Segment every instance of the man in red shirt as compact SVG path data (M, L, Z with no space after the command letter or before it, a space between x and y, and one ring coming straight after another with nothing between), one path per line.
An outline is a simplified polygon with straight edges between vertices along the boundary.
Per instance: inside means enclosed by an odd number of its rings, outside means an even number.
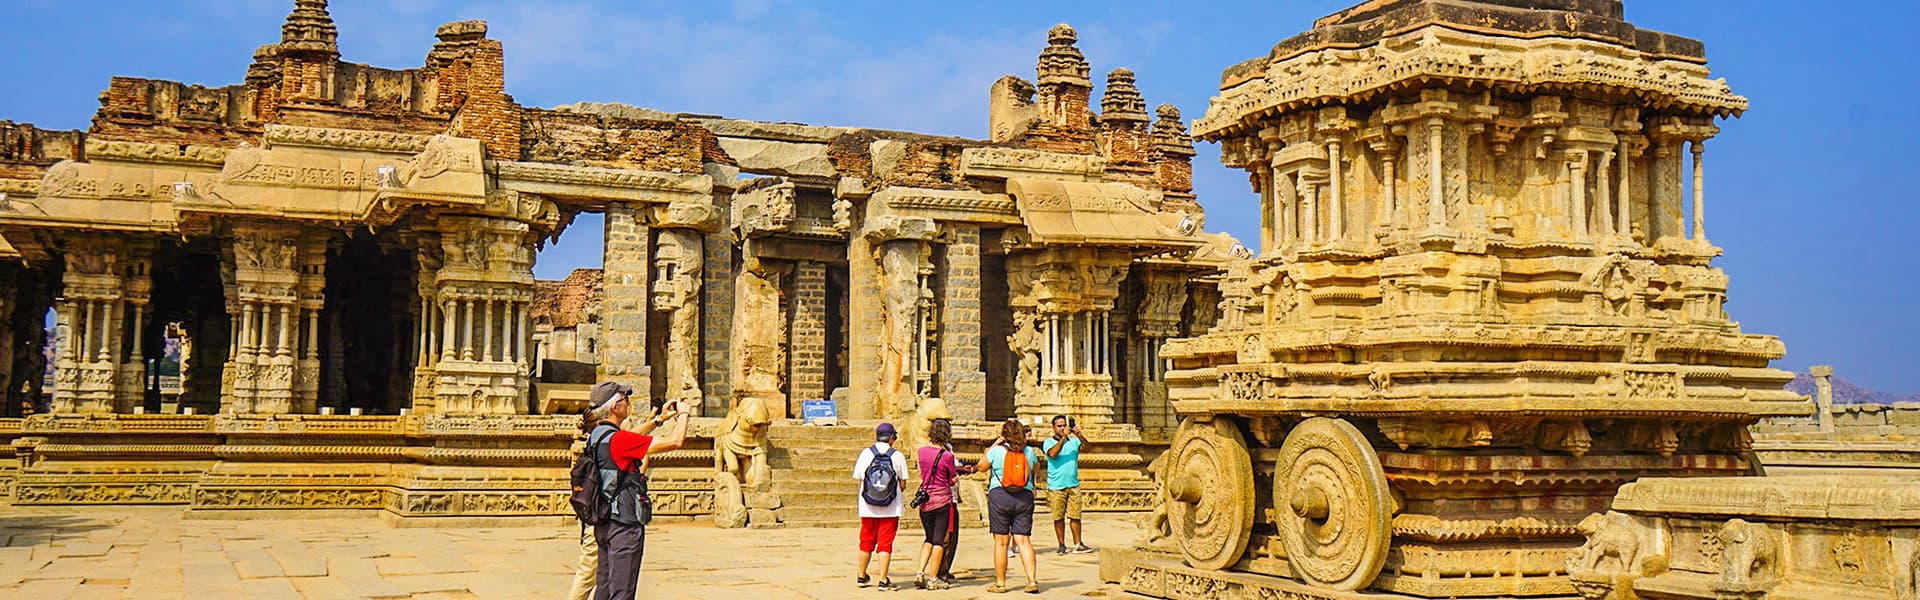
M640 468L647 454L675 450L682 446L688 419L675 403L658 409L643 430L649 432L663 423L672 422L667 434L658 437L622 430L618 426L632 411L628 400L633 388L613 382L600 382L590 392L591 408L584 421L591 426L587 449L601 473L603 483L602 496L610 502L611 515L594 529L600 557L595 580L594 600L631 600L635 596L644 548L645 525L648 500L644 492L645 478Z

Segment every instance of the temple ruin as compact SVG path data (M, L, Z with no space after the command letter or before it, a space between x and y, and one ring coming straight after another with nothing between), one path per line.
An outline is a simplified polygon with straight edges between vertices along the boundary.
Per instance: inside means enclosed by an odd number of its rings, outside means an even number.
M1208 233L1191 185L1192 140L1176 107L1148 108L1127 68L1111 70L1096 105L1093 75L1069 25L1048 31L1034 81L1010 75L982 90L992 138L976 140L884 130L747 121L586 102L554 108L523 107L504 92L503 47L479 20L445 24L421 67L392 70L342 61L325 0L296 0L277 43L260 47L240 84L216 87L115 76L87 131L48 131L8 121L0 130L0 336L9 434L22 459L11 484L15 503L189 503L198 508L381 508L398 515L564 515L564 464L584 386L599 378L631 382L645 400L682 400L704 417L695 430L704 445L747 403L761 424L799 416L802 401L834 399L842 420L892 419L936 409L964 423L1070 413L1116 444L1111 508L1136 507L1150 496L1134 445L1167 438L1174 423L1156 355L1161 342L1211 327L1217 302L1211 272L1242 249L1228 236ZM534 254L584 212L605 216L603 268L555 284L534 281ZM660 485L667 514L711 511L711 471L689 467L679 484L670 468ZM170 343L186 348L176 393L158 393L149 367ZM56 319L53 364L39 364L47 312Z

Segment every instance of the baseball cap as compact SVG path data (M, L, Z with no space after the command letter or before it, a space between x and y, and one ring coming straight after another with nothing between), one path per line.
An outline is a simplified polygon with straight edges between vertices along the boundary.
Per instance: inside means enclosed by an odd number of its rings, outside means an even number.
M896 437L896 430L891 423L882 423L876 427L876 440L888 440Z
M610 401L618 394L626 394L630 395L633 389L631 386L624 385L611 381L602 381L593 386L589 395L589 403L593 410L597 412L605 410L610 405Z

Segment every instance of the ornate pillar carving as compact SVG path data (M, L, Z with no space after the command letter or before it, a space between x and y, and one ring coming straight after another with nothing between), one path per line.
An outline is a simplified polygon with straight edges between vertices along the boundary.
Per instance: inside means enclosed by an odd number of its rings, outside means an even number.
M865 237L876 247L875 259L879 266L880 295L883 314L880 344L881 371L873 399L878 417L887 418L913 411L927 394L917 383L917 374L933 367L921 361L928 359L920 350L926 304L921 301L930 294L924 284L925 276L931 272L930 243L937 233L936 224L929 218L880 217L870 220Z
M129 408L138 395L128 397L121 375L126 369L120 350L123 307L126 302L137 301L144 305L148 288L146 244L136 242L131 253L128 242L116 237L81 234L65 239L64 257L63 294L57 301L58 320L66 329L58 359L52 407L53 412L110 413Z
M431 383L426 386L415 385L415 411L449 414L513 414L521 412L530 380L521 362L505 355L505 345L495 348L494 339L508 340L507 320L493 318L498 306L532 301L533 236L528 223L512 219L470 215L441 215L438 220L438 256L422 251L418 256L422 275L421 293L437 298L444 312L440 342L445 348L439 361L430 367ZM431 402L424 402L423 394L431 394Z
M1703 244L1708 243L1704 223L1705 213L1703 152L1705 139L1690 140L1692 195L1692 241Z
M786 379L787 328L788 322L781 291L790 266L761 261L750 246L744 250L745 259L735 281L735 309L731 340L733 372L731 386L736 404L748 398L759 398L777 419L787 417L787 398L783 390Z
M252 222L234 223L225 258L229 261L232 275L227 294L229 313L240 315L237 353L228 357L226 380L232 382L221 406L221 412L283 414L294 410L296 361L285 347L289 310L299 302L302 279L298 268L303 261L300 231L292 225ZM313 260L325 260L323 255Z
M653 223L659 234L653 258L652 310L667 312L666 396L670 400L678 400L691 410L698 407L704 395L699 384L701 302L705 260L704 234L716 232L719 226L719 211L710 204L683 202L654 208Z

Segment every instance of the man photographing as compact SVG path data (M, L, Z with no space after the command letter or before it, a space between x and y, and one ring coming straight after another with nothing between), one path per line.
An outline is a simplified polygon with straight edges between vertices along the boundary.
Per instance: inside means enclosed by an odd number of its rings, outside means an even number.
M1087 439L1073 420L1065 415L1055 415L1051 420L1053 432L1043 445L1047 459L1048 503L1058 544L1057 554L1088 553L1095 551L1082 542L1082 515L1084 500L1079 488L1078 464L1080 452ZM1070 526L1074 543L1070 550L1066 543L1066 531Z

